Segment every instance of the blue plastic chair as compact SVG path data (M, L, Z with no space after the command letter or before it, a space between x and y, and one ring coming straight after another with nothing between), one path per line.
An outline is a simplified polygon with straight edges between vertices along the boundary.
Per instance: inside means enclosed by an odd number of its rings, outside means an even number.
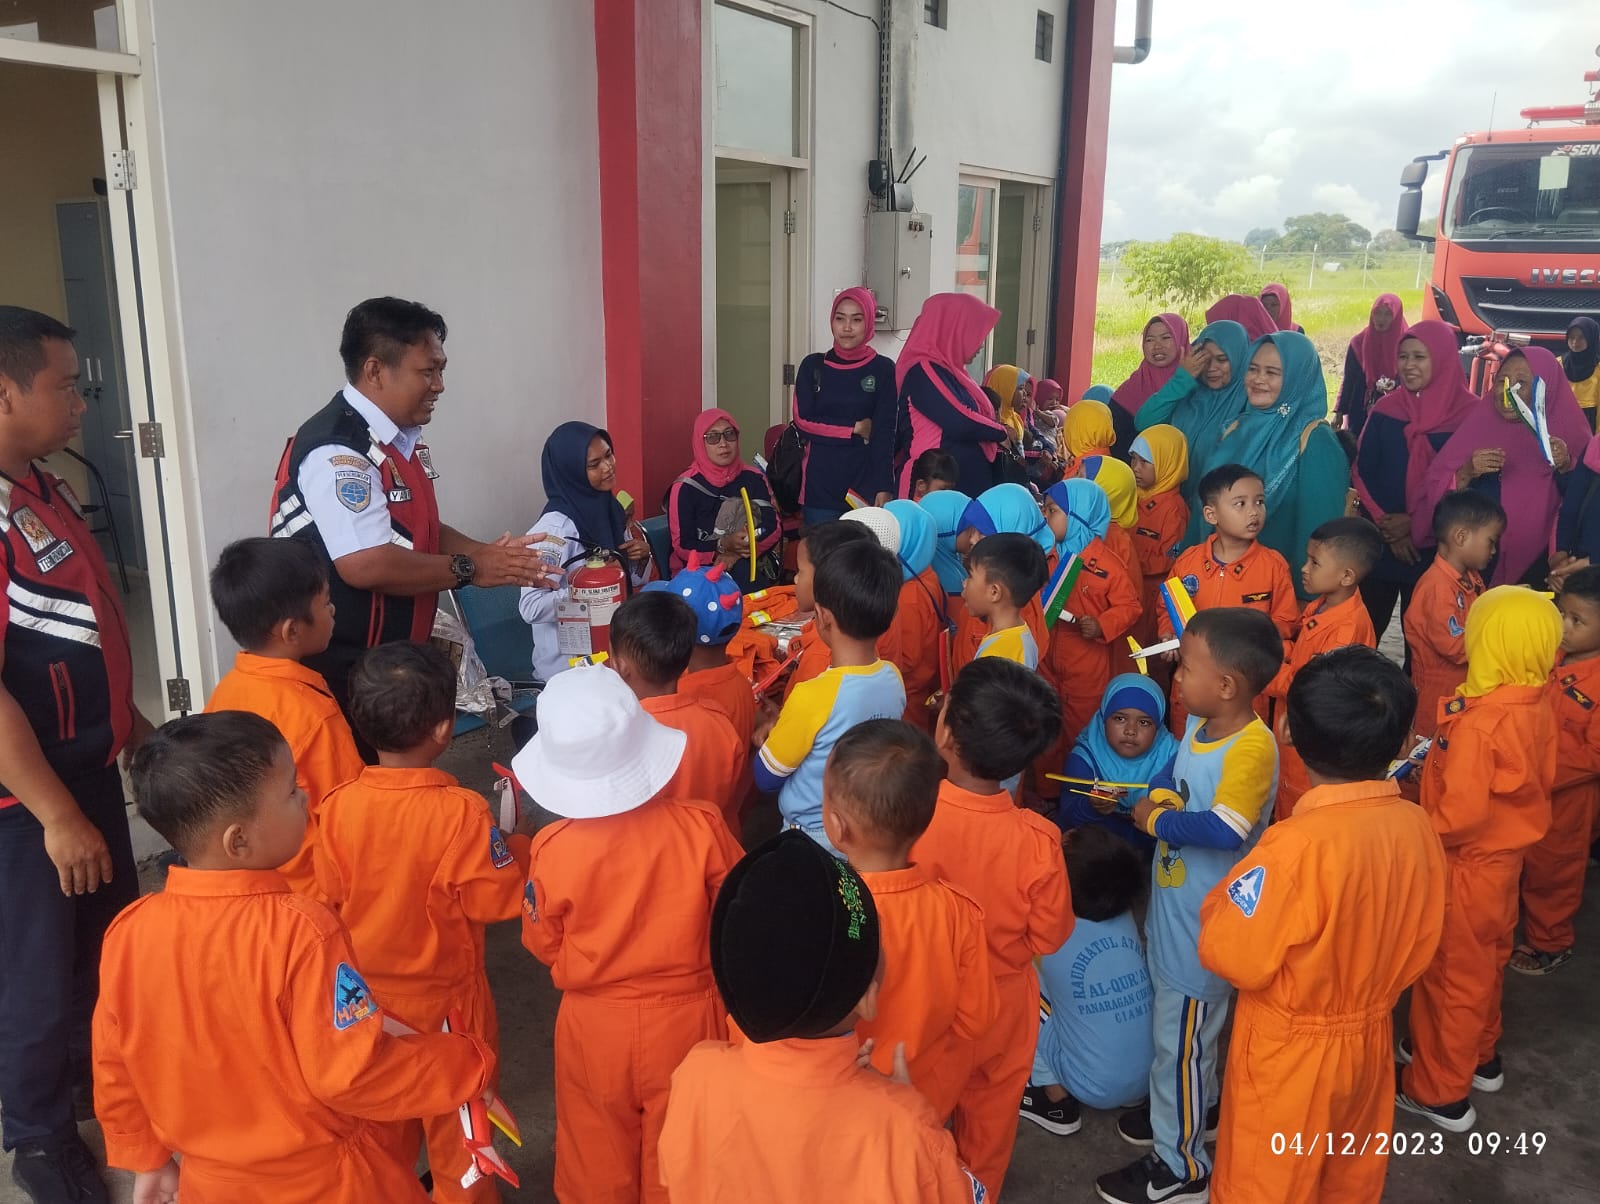
M644 532L660 577L664 580L670 579L673 573L671 562L672 549L669 518L664 514L644 520L640 525Z
M520 714L531 713L536 707L539 684L532 679L533 648L531 630L518 611L519 591L511 586L486 589L470 588L450 592L450 596L456 612L471 635L478 655L489 675L505 678L513 687L512 709ZM457 736L486 727L489 723L483 716L458 711L453 734Z

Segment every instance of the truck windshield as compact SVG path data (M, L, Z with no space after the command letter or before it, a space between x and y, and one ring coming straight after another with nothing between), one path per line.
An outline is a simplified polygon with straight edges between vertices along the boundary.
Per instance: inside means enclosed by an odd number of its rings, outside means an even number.
M1462 147L1455 155L1443 213L1445 236L1456 240L1505 239L1560 241L1600 240L1600 140L1565 143L1478 145Z

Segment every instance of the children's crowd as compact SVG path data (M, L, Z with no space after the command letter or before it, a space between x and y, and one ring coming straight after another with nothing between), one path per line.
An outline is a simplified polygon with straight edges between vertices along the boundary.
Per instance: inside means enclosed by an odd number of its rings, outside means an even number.
M341 703L305 661L326 649L335 622L326 563L307 541L255 537L228 546L210 576L216 614L243 650L205 708L144 738L130 769L139 812L180 854L162 890L127 906L106 932L93 1030L94 1103L112 1165L136 1172L138 1204L500 1199L490 1117L515 1130L497 1094L498 1029L483 957L486 925L520 918L523 944L562 994L554 1035L555 1192L562 1201L1000 1200L1021 1120L1069 1138L1087 1108L1111 1110L1138 1159L1085 1171L1110 1202L1378 1200L1397 1107L1454 1134L1475 1126L1474 1096L1502 1087L1500 990L1506 967L1543 974L1570 958L1600 785L1593 716L1600 678L1600 567L1570 572L1556 601L1522 586L1484 587L1507 514L1480 489L1445 492L1432 511L1434 554L1405 611L1406 669L1383 657L1360 589L1393 544L1368 517L1336 514L1309 528L1292 564L1264 540L1282 484L1259 463L1196 457L1192 434L1160 422L1130 433L1123 462L1113 423L1081 401L1053 423L1004 405L1001 418L1059 479L1004 482L965 496L958 459L934 447L903 464L907 497L812 522L797 533L792 583L744 594L725 563L696 560L633 593L610 618L608 655L549 676L536 721L492 803L435 766L453 736L456 666L431 644L383 643L357 661ZM1396 1045L1390 1015L1409 986L1408 1036ZM1044 427L1059 428L1069 452L1052 459ZM1321 1142L1353 1133L1360 1155Z

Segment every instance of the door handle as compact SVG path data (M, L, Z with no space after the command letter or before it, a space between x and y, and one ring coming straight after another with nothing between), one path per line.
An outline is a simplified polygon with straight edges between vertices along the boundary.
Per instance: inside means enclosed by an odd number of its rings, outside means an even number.
M119 440L132 440L134 433L131 429L114 432L112 437Z

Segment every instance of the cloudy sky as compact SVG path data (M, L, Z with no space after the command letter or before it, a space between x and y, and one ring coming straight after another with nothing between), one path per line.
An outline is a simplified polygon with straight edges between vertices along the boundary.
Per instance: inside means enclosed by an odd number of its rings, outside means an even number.
M1523 106L1577 103L1586 98L1582 72L1599 67L1600 2L1590 0L1328 0L1277 5L1261 0L1160 0L1154 5L1153 52L1143 65L1114 67L1103 240L1158 239L1182 230L1240 239L1253 226L1280 226L1286 216L1313 211L1342 212L1373 231L1393 225L1400 169L1415 156L1443 149L1462 132L1487 128L1493 104L1497 128L1517 124ZM1119 42L1131 42L1134 4L1119 4ZM1437 194L1430 192L1425 214L1436 209Z

